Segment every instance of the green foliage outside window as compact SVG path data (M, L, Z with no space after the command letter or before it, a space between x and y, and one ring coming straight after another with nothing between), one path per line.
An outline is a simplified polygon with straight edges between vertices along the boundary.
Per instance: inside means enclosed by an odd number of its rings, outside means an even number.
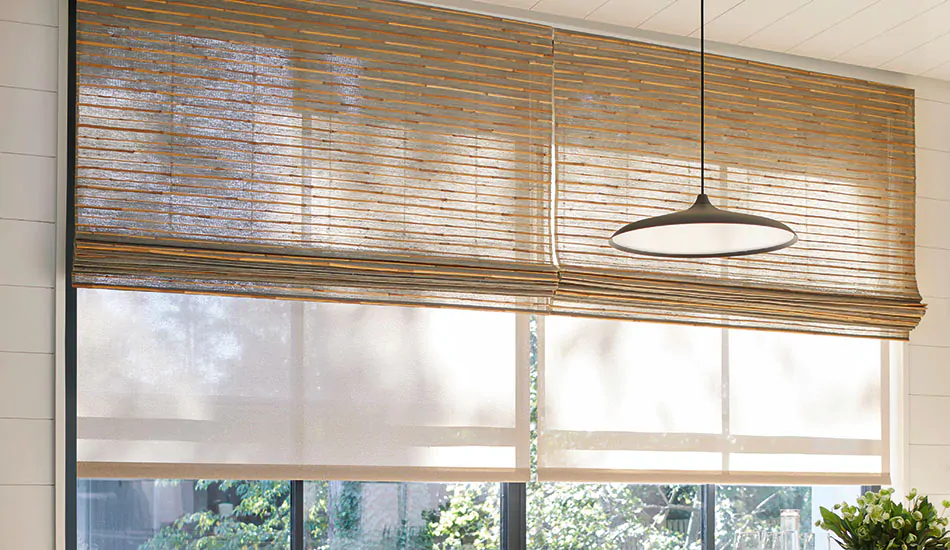
M204 510L183 516L170 525L163 528L150 540L142 546L142 550L166 550L171 548L193 550L228 550L290 548L290 513L289 482L261 481L253 482L200 480L195 487L199 490L206 490L213 485L223 492L233 491L240 500L231 514L224 516L213 510Z

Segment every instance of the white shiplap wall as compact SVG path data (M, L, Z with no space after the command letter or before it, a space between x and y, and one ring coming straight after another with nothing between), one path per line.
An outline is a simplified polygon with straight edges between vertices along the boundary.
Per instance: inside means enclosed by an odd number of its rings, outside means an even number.
M0 548L51 550L54 544L54 322L55 318L57 171L57 109L59 26L58 0L0 0L0 197L0 540Z
M908 485L941 499L950 498L950 89L944 84L920 81L917 85L917 139L917 273L920 290L929 309L922 323L911 335L906 373L906 472L904 477Z

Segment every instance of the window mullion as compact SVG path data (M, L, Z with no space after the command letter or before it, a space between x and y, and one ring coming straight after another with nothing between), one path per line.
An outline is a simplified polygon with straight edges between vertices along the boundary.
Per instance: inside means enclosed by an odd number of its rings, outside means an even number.
M701 546L703 550L715 550L716 544L716 525L715 521L716 499L716 485L712 484L706 484L701 486L701 500L702 510L701 533Z
M526 483L503 483L501 489L501 550L524 550L526 546Z
M295 480L290 482L290 494L291 522L290 526L291 538L291 550L306 550L305 541L305 523L304 482L300 480Z

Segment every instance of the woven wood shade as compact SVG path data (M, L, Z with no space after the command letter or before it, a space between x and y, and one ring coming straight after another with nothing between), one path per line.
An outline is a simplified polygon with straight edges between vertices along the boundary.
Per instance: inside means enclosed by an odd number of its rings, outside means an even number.
M913 91L879 84L717 56L707 56L706 151L707 191L715 205L770 216L789 225L800 234L800 242L787 250L762 255L718 260L651 259L612 250L605 237L627 222L689 207L699 190L699 56L695 52L557 30L555 37L555 104L557 163L556 249L562 277L552 309L558 313L905 339L924 313L914 273L914 207L915 185Z
M656 260L622 254L609 247L606 239L625 222L686 207L698 192L699 152L698 55L694 52L557 30L544 26L387 0L331 1L267 0L78 1L78 119L74 283L81 286L417 305L438 305L905 339L923 314L914 274L914 139L912 90L710 55L707 65L707 189L715 205L783 220L800 234L800 243L779 253L723 260ZM552 181L552 154L556 154L556 179Z
M548 227L551 115L551 30L542 26L388 1L307 2L291 0L262 1L79 1L76 281L83 285L378 302L431 303L507 309L539 309L556 285Z

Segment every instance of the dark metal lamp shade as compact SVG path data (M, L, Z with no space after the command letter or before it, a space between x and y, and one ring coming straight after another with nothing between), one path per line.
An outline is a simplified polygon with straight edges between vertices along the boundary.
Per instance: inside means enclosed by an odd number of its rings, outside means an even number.
M614 248L627 252L644 255L662 257L701 258L739 256L776 251L787 247L798 241L797 234L783 223L765 217L722 210L712 205L706 194L700 194L693 206L685 210L640 220L626 225L614 233L609 242Z

